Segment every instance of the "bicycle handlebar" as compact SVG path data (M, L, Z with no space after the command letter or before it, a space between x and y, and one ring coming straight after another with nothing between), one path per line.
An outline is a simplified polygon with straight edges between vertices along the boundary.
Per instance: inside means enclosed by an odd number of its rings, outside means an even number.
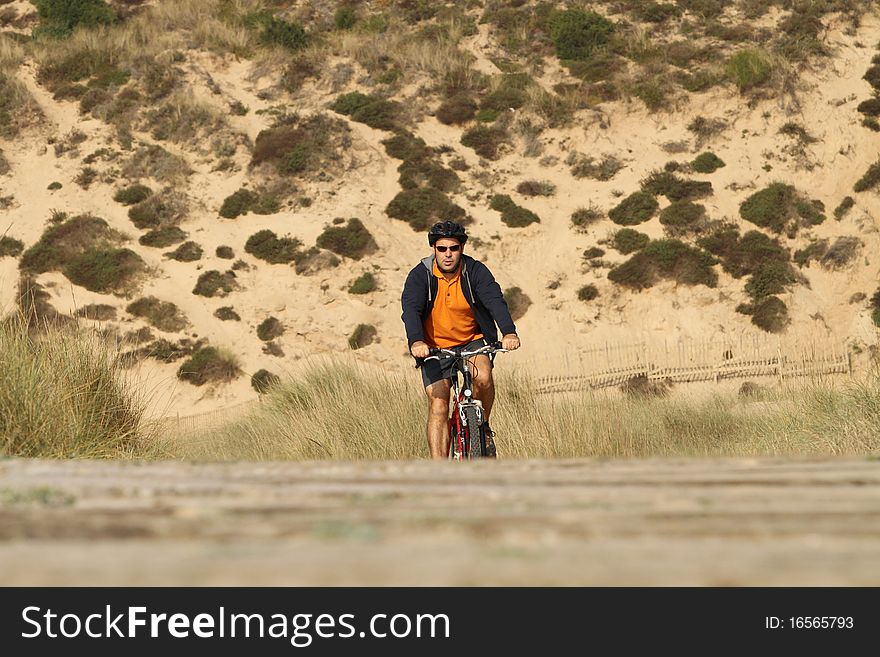
M432 360L439 360L442 358L466 358L470 356L483 354L508 352L509 350L502 348L500 340L472 351L468 351L456 352L450 349L438 348L431 348L428 356L422 359L423 361Z

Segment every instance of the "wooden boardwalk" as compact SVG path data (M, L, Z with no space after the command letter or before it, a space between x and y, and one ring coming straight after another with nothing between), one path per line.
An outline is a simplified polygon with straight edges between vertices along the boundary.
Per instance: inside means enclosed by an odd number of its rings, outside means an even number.
M205 464L19 460L0 461L0 585L821 585L880 585L880 463L861 458L751 459L699 459L508 461L462 464L427 462L318 462Z

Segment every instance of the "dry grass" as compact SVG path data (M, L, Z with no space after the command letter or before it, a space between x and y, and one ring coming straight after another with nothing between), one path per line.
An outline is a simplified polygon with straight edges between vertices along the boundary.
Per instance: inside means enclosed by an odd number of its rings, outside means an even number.
M149 130L154 138L174 143L187 142L206 135L217 134L226 124L225 118L216 109L197 100L191 89L182 89L174 92L168 100L158 107L147 112L144 127Z
M25 57L25 52L21 46L5 36L0 36L0 136L10 138L15 137L22 128L37 123L42 115L38 105L24 84L16 77L19 68Z
M142 423L145 398L123 379L118 349L108 345L93 334L82 333L72 326L42 325L42 331L29 330L27 317L20 314L8 317L0 323L0 360L3 364L3 376L0 380L0 456L14 456L60 458L118 458L156 456L149 446L156 443L146 432Z
M834 387L829 382L815 381L775 393L767 392L758 404L730 393L701 401L678 398L620 397L588 392L547 395L535 394L535 381L526 374L500 366L497 373L497 401L492 418L500 456L511 458L816 455L876 453L880 447L876 426L880 418L880 379ZM219 459L388 459L419 458L427 455L424 433L427 406L420 385L414 376L368 369L354 361L316 361L300 375L283 381L267 393L256 412L199 440L189 440L172 448L180 457Z
M350 58L372 73L398 68L407 80L419 76L426 76L449 90L459 90L470 89L480 85L480 75L472 67L473 56L458 47L464 36L466 26L458 17L452 17L440 23L440 29L434 31L431 38L414 37L411 28L403 23L392 22L384 32L376 33L349 31L339 32L329 35L326 45L316 47L332 54Z

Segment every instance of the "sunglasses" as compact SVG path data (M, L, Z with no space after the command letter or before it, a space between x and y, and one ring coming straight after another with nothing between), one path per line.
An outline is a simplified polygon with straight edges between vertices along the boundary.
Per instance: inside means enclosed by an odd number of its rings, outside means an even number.
M445 253L448 250L452 252L457 252L461 249L461 245L453 245L449 246L435 246L436 250L441 253Z

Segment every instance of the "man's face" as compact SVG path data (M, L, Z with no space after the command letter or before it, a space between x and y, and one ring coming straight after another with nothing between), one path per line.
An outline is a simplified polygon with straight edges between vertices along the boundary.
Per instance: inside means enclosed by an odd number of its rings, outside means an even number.
M463 250L463 248L457 239L453 238L439 238L434 246L434 250L436 261L440 270L445 273L449 273L454 272L458 268Z

